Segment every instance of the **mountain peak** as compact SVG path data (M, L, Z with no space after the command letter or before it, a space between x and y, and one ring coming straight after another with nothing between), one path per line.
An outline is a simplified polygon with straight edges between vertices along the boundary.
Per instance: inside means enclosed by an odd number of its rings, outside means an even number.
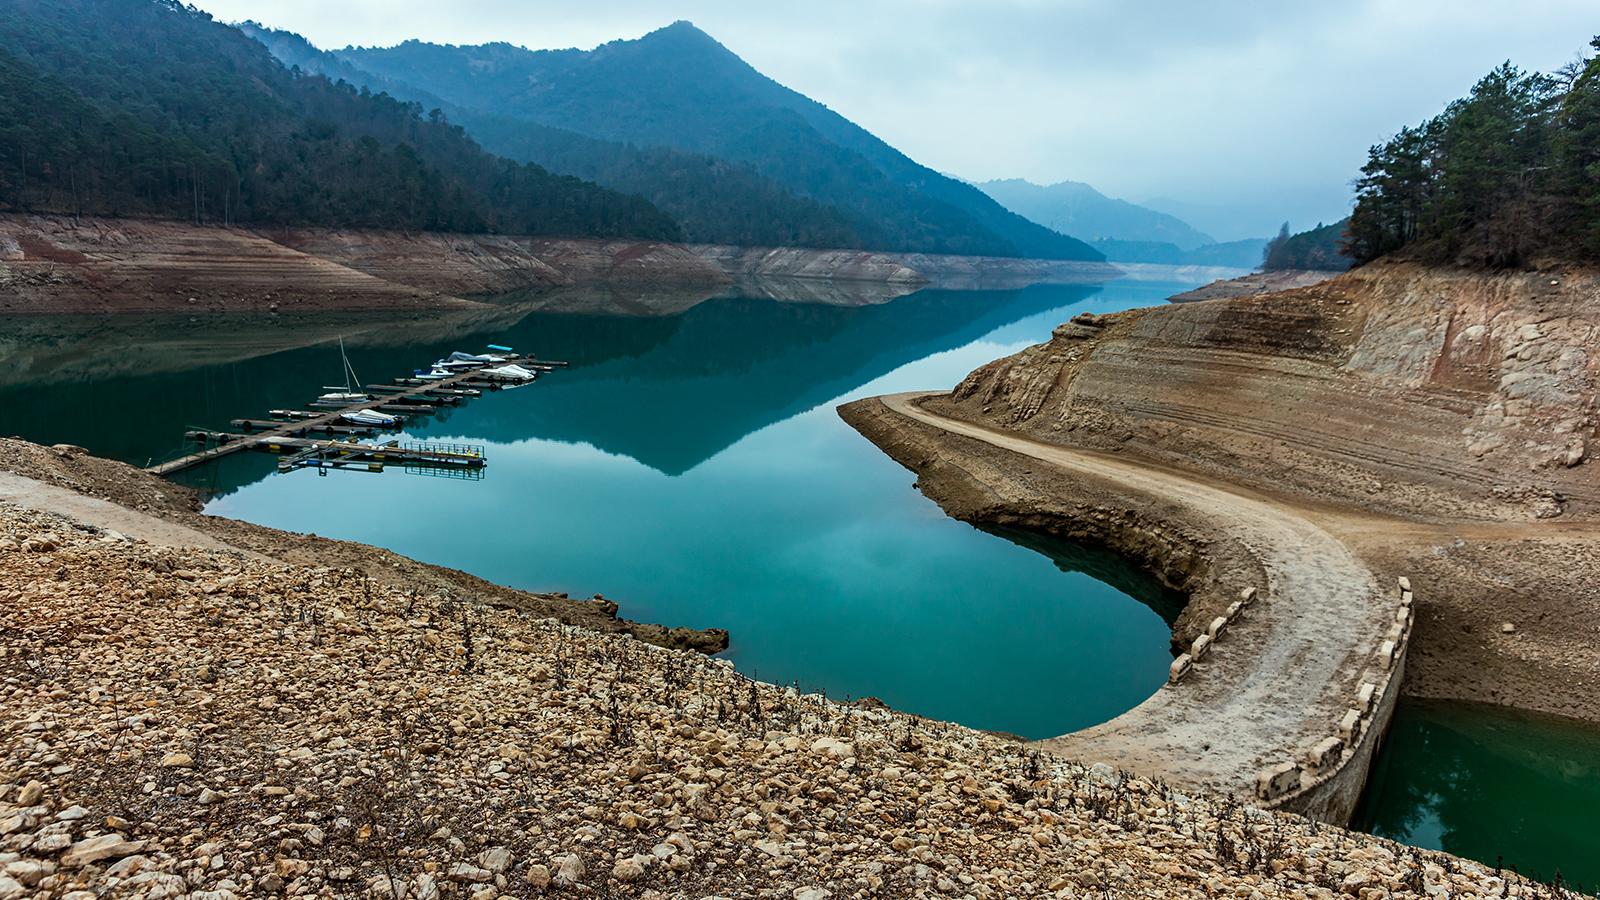
M729 50L708 33L698 27L689 20L682 19L650 32L634 41L618 41L613 44L631 44L642 47L668 47L681 50L714 50L732 54Z
M707 33L693 24L690 20L684 19L679 19L664 27L659 29L655 33L669 33L692 34L701 35L709 37Z

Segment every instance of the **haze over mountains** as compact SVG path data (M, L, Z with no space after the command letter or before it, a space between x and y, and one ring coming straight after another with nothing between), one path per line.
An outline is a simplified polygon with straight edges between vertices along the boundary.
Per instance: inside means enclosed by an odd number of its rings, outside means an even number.
M503 43L461 47L411 41L389 48L350 48L324 53L293 36L252 27L283 61L424 104L434 101L489 149L517 160L538 161L618 189L638 192L683 222L690 240L836 246L935 253L1101 259L1089 245L1015 215L974 187L923 167L837 113L767 78L695 26L682 21L635 40L613 42L591 50L533 51Z
M1199 231L1177 217L1105 195L1086 183L1066 181L1050 185L1038 185L1022 179L1007 179L979 183L978 187L1006 207L1052 229L1087 240L1113 238L1128 241L1167 242L1185 251L1216 242L1214 238Z
M687 21L590 50L532 51L506 43L452 46L410 41L388 48L319 49L296 35L248 23L230 27L174 0L15 0L0 32L0 208L34 212L185 218L199 224L288 225L636 238L766 247L851 248L936 254L1254 266L1262 243L1217 244L1179 218L1104 196L1087 185L1067 182L1044 188L1011 180L978 187L931 170L824 106L773 81Z
M986 182L977 186L1006 207L1042 225L1084 239L1114 262L1125 262L1253 268L1261 263L1265 237L1219 242L1174 215L1105 195L1086 183L1066 181L1044 187L1018 178Z

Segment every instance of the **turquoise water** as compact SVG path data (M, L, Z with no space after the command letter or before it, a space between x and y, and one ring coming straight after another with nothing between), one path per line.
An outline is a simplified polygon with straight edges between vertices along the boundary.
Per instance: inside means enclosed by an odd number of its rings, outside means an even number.
M373 383L455 350L502 342L574 364L529 388L495 394L418 424L410 436L486 444L491 463L482 482L356 472L275 474L271 457L244 454L190 478L213 493L209 511L284 528L364 541L519 587L612 596L632 619L731 629L730 656L745 673L846 697L876 696L903 710L1037 738L1108 720L1157 689L1168 665L1168 625L1182 601L1115 556L1022 534L989 534L950 519L912 488L914 478L841 422L833 408L844 400L892 391L948 388L973 368L1038 341L1071 315L1155 304L1188 284L1117 283L991 292L927 291L880 304L846 307L730 297L670 304L673 316L531 312L509 301L486 315L387 319L373 314L292 320L200 317L0 320L0 433L75 444L141 464L176 449L183 431L302 404L339 373L334 337L344 334L357 369ZM1484 708L1404 704L1377 766L1357 824L1380 834L1554 877L1599 884L1600 742L1589 732ZM604 296L594 308L643 309L650 305Z
M1551 882L1559 873L1566 884L1580 886L1591 893L1600 888L1600 733L1572 722L1480 705L1403 702L1397 712L1353 825L1391 839L1514 868L1526 875Z
M1071 315L1154 304L1189 285L1115 282L1104 285L983 292L926 291L884 303L847 307L731 297L709 299L673 316L632 316L536 313L506 317L480 332L432 322L347 336L352 362L369 382L406 371L447 351L502 343L573 363L529 388L495 394L418 424L405 436L485 444L490 463L482 482L358 472L273 474L270 457L243 454L191 478L216 492L207 511L281 528L371 543L513 586L616 598L630 619L731 630L730 658L749 675L842 697L874 696L906 711L1036 738L1102 722L1138 704L1161 684L1169 662L1167 621L1180 601L1114 556L989 534L950 519L912 487L914 478L841 421L834 408L845 400L894 391L951 387L972 368L1041 340ZM303 404L338 372L337 352L327 345L272 351L189 369L105 377L58 372L0 390L1 432L72 443L141 463L169 452L186 426L225 427L229 419ZM204 343L206 322L148 326L155 335L177 328L186 344ZM37 360L68 359L69 348L50 345Z

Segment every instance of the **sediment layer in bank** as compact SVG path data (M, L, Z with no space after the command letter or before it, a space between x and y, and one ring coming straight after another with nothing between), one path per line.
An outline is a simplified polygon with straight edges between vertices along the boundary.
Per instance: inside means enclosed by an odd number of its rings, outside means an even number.
M929 284L950 287L1012 287L1043 281L1094 281L1117 277L1117 268L1097 263L978 257L949 257L850 250L743 248L634 241L317 229L202 227L167 221L0 215L0 314L44 314L219 311L304 313L332 309L437 310L472 304L473 297L586 285L719 288L750 279L845 282L882 285L904 292Z

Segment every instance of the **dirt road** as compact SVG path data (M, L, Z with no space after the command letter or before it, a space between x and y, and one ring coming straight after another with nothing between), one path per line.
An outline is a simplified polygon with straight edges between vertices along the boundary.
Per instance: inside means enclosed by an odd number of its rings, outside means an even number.
M1379 577L1309 512L1130 460L1045 443L928 412L916 402L929 394L905 394L880 398L887 408L910 419L1052 465L1070 474L1186 505L1196 518L1238 538L1258 557L1267 574L1267 590L1237 621L1193 673L1179 685L1164 687L1139 707L1100 726L1040 742L1041 746L1087 763L1100 762L1165 779L1174 784L1248 797L1260 769L1293 758L1331 733L1357 690L1362 670L1382 638L1392 614L1392 601L1380 586L1390 579Z
M56 513L84 526L116 533L133 540L141 540L154 545L240 552L259 559L266 557L236 548L200 531L165 519L9 472L0 471L0 501L31 509Z

